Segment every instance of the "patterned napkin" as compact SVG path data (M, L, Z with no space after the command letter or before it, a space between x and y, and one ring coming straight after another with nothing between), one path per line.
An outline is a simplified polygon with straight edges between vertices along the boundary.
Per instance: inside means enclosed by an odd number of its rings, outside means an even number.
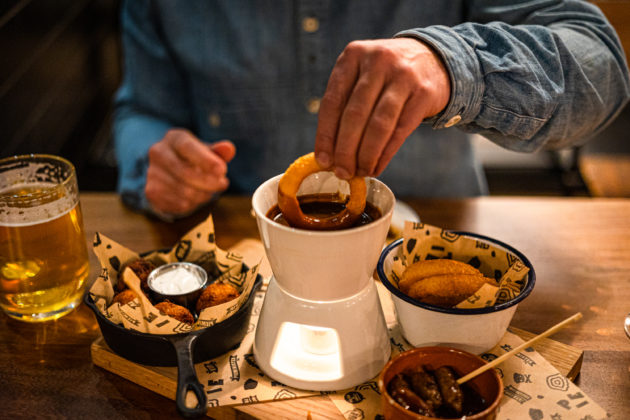
M255 328L265 293L259 292L256 297L248 332L239 348L229 353L196 366L199 379L206 389L209 407L243 404L315 395L328 395L346 419L353 420L370 419L381 419L380 398L376 378L350 389L334 392L310 392L294 389L270 378L261 371L254 360L253 345ZM499 408L497 419L510 420L539 420L546 419L557 420L568 419L597 420L607 418L607 413L574 384L562 375L533 348L528 348L496 367L504 383L504 396ZM392 357L412 347L403 337L396 322L389 292L378 284L392 345ZM522 339L509 330L496 347L480 356L489 361L523 343Z

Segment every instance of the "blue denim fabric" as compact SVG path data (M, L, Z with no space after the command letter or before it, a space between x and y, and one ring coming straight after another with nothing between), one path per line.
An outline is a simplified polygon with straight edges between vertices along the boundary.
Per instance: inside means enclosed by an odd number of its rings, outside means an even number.
M308 112L308 101L322 96L335 59L351 40L400 36L414 37L430 44L441 54L450 73L453 88L450 103L441 114L422 124L408 139L380 178L398 195L456 197L485 194L486 187L481 168L475 160L466 132L479 133L506 148L524 152L578 145L611 121L627 101L630 93L627 64L616 34L596 7L584 1L525 1L341 0L283 1L271 0L163 1L134 0L124 3L122 13L124 57L124 80L117 95L114 132L120 173L119 191L126 202L141 209L148 207L143 191L146 174L148 148L171 127L187 127L206 142L228 139L236 143L237 155L228 167L232 190L251 193L263 180L280 173L297 157L313 150L318 115ZM320 26L311 33L302 27L303 18L315 17ZM443 126L456 115L462 118L452 129Z

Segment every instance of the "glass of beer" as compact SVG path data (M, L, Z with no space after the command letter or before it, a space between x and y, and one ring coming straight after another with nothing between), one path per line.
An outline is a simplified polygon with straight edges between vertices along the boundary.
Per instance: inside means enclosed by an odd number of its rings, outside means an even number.
M24 321L35 322L56 319L66 314L80 304L89 272L89 263L79 200L79 194L75 169L69 161L52 155L25 155L0 159L0 307L11 317Z

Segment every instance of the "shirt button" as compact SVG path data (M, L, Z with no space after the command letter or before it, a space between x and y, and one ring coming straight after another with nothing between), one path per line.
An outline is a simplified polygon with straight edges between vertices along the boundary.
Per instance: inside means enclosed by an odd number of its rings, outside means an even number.
M317 114L319 111L321 100L318 98L311 98L306 102L306 107L309 113L313 114Z
M447 128L455 125L460 122L462 118L460 115L456 115L447 121L444 126L445 127Z
M311 33L316 32L319 28L319 21L317 18L313 17L307 17L302 20L302 27L305 32Z
M213 112L209 114L208 118L208 122L211 127L215 128L219 127L221 123L221 119L219 114L215 112Z

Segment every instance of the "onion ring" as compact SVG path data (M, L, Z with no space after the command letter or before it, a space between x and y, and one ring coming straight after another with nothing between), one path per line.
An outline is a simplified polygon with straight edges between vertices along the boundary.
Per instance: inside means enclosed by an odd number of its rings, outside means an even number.
M341 212L327 217L316 217L304 214L301 209L296 194L301 184L306 177L314 173L327 170L320 167L312 152L295 160L285 172L279 182L278 189L278 205L285 219L292 227L315 230L323 230L342 229L352 226L357 220L365 209L367 188L363 177L354 177L348 181L350 188L350 198Z

